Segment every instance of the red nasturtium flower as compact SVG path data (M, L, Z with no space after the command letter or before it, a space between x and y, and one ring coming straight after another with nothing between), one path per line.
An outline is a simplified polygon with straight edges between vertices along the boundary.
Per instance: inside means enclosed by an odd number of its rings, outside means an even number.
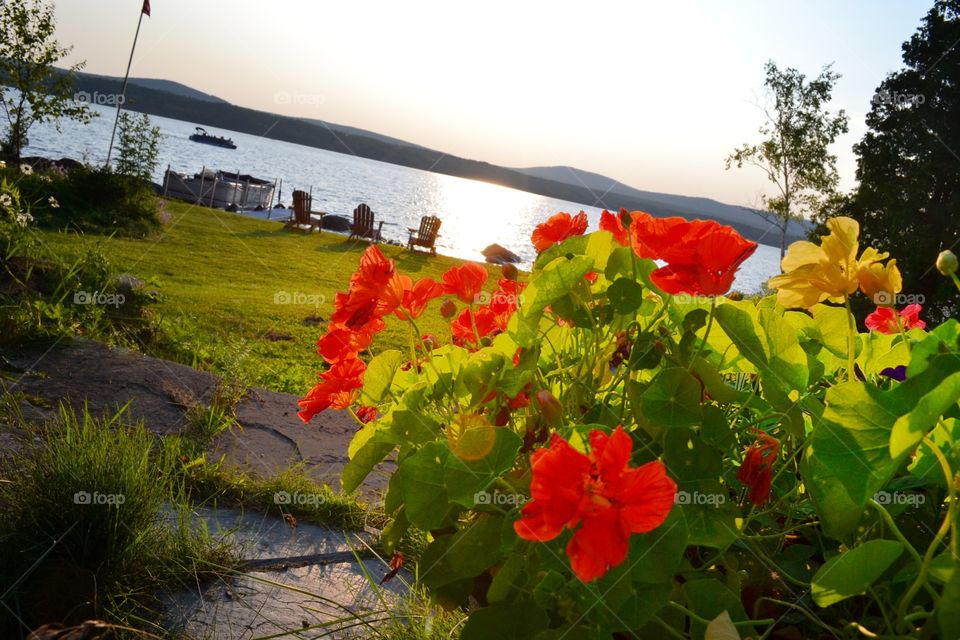
M397 273L393 262L385 257L375 245L371 245L362 255L357 270L351 277L347 292L337 292L334 304L334 310L328 330L318 341L318 352L331 367L320 375L320 380L299 404L299 417L307 423L315 414L328 408L345 409L354 402L362 385L366 366L359 358L358 353L368 347L374 335L384 328L383 316L398 310L401 305L412 315L420 313L430 298L440 295L438 284L428 279L421 280L415 287L410 279Z
M545 222L537 226L532 233L531 240L539 254L555 244L563 241L573 236L583 235L586 230L588 222L586 213L582 211L575 216L565 212L560 212L552 216Z
M601 215L599 229L608 231L612 233L615 241L622 246L627 246L630 242L629 232L623 224L619 215L615 215L604 209ZM620 211L625 214L625 209Z
M401 305L404 311L412 318L418 318L423 312L430 301L444 294L444 290L442 285L430 278L424 278L413 284L410 278L406 276L400 276L403 287L403 293ZM404 314L397 308L396 315L405 320Z
M468 308L464 308L456 318L450 322L454 345L460 346L476 342L476 336L474 332L474 321L476 325L476 331L480 338L491 335L500 330L497 320L497 315L487 307L478 307L474 313Z
M308 422L316 414L329 408L340 409L346 409L355 401L363 384L363 375L367 366L358 358L350 358L341 360L334 364L325 372L320 375L321 379L305 397L297 402L300 407L298 415L303 422Z
M747 499L755 505L761 506L769 499L772 480L772 466L779 452L780 442L764 432L757 430L758 440L749 447L737 474L737 479L750 489Z
M618 426L611 436L597 429L590 433L590 455L580 453L557 434L553 435L549 447L537 450L532 455L531 501L523 508L521 519L514 523L516 534L523 539L544 542L554 539L566 528L576 529L566 549L574 573L585 582L598 578L626 559L630 534L652 531L663 523L674 504L676 485L667 475L663 464L657 460L635 468L628 466L632 448L632 439Z
M899 333L901 321L905 330L916 328L923 329L927 326L924 321L919 319L919 314L922 310L922 306L918 304L912 304L903 308L898 314L892 307L878 306L876 310L867 316L865 320L866 327L873 331L886 334Z
M461 266L452 267L443 274L443 287L444 293L456 295L463 302L469 304L475 304L477 296L481 291L488 277L488 273L484 267L475 263L467 263Z
M731 288L737 268L757 249L758 243L746 240L733 228L711 221L697 220L689 221L680 217L656 218L640 211L631 213L630 235L634 251L639 257L663 260L668 264L651 273L651 280L661 289L669 294L718 295L726 293Z
M366 424L377 418L377 411L376 407L365 405L363 405L356 409L355 414L358 420L364 424Z

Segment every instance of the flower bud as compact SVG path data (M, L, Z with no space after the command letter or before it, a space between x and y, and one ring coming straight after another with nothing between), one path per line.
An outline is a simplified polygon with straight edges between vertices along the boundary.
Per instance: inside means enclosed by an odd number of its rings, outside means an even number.
M440 307L440 311L441 315L445 318L452 318L456 314L457 310L455 303L451 299L447 299L442 303Z
M540 390L535 395L536 406L543 417L550 423L554 423L559 421L563 414L563 407L557 398L551 392L544 390Z
M958 258L951 250L946 250L939 253L936 263L936 267L941 274L949 276L955 274L958 268Z

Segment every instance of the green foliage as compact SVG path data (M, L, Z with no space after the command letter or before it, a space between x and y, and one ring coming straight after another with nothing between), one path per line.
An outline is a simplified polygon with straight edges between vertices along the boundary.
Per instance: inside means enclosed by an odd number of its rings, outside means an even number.
M6 217L0 219L0 344L28 340L45 340L74 335L85 335L116 342L135 343L149 340L153 330L150 308L158 299L158 294L136 278L117 275L99 245L87 245L75 256L65 255L40 239L35 230L30 212L39 210L4 179L0 184L0 205Z
M147 181L151 180L158 161L159 144L161 136L159 127L152 127L149 116L144 113L133 115L125 111L119 115L118 132L118 152L115 169L118 174L142 179Z
M776 190L776 196L763 196L763 204L772 215L767 216L781 230L781 254L785 249L785 235L789 222L819 211L835 192L839 180L836 168L836 157L828 149L839 135L847 131L847 116L842 110L835 114L829 112L826 108L839 75L826 66L817 78L808 81L805 75L792 68L780 70L772 60L765 65L768 104L762 108L766 119L759 132L765 138L758 144L743 144L726 159L726 167L749 165L762 169Z
M231 566L234 556L230 548L195 527L185 526L190 512L178 510L181 527L164 527L161 510L165 503L174 502L178 461L167 447L156 447L154 439L141 424L129 425L123 410L102 419L61 406L57 420L30 433L36 438L0 466L0 583L4 584L0 604L31 628L47 622L56 611L73 612L71 616L108 617L122 624L152 604L159 589L188 580L194 584L211 573L211 566ZM3 626L16 620L1 615L0 632L5 637L20 637L24 628Z
M132 237L145 237L160 229L161 200L156 196L151 183L137 177L128 176L103 167L79 166L64 174L56 172L37 173L19 178L18 185L25 199L37 203L30 209L38 227L87 233L101 233ZM56 202L56 207L51 204L50 197Z
M596 233L562 242L541 254L506 331L474 348L441 345L428 353L386 349L371 360L358 401L375 406L379 416L356 433L342 480L352 490L383 460L395 454L397 465L383 505L392 519L383 542L390 549L411 526L431 534L417 567L436 604L469 611L461 637L561 638L716 637L722 627L745 637L850 635L849 620L857 620L863 633L892 637L936 637L935 624L951 630L960 561L949 551L957 546L956 471L960 466L960 330L957 322L901 334L852 334L848 309L823 302L806 312L785 310L772 294L745 301L719 297L707 301L663 294L649 283L651 263L612 247L608 234ZM539 452L557 435L579 451L594 450L588 435L623 425L633 444L632 467L660 459L677 487L676 501L663 523L646 533L631 535L626 559L585 584L573 572L570 531L534 543L518 537L513 523L542 509L562 509L530 494L566 490L561 467L537 481ZM769 497L758 490L758 459L769 463ZM569 530L585 524L562 510L556 516ZM883 371L903 364L908 379L894 382ZM607 499L585 491L573 510ZM512 403L521 391L532 401ZM851 376L848 356L859 366Z
M94 115L85 105L76 103L72 88L74 74L85 65L81 62L71 66L66 74L58 73L54 66L71 52L71 47L61 47L56 40L53 3L46 0L24 0L16 2L0 2L0 84L15 89L11 92L5 91L0 99L7 120L8 130L2 144L2 153L19 161L21 151L28 143L28 131L33 124L52 120L57 122L64 117L86 122Z
M955 125L960 94L960 50L954 45L960 37L960 3L955 0L938 0L927 14L918 30L902 47L903 68L891 74L878 86L866 120L868 131L854 149L858 157L858 186L847 201L841 204L841 213L857 220L861 226L861 237L875 246L896 256L906 285L935 320L955 316L960 294L933 267L938 251L957 246L960 235L955 215L960 202L960 170L954 153L960 146L960 133Z

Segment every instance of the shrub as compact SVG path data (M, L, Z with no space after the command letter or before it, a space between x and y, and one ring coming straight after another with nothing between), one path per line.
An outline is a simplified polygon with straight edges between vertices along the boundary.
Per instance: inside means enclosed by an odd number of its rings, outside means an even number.
M72 261L53 251L32 232L33 220L31 212L36 210L5 177L0 184L0 344L81 334L124 343L143 343L154 338L154 325L149 307L159 299L159 294L145 283L129 275L117 276L98 245L93 245Z
M122 623L134 622L165 586L195 583L217 565L228 566L234 561L230 548L189 523L189 512L176 504L178 462L171 447L157 447L154 437L140 424L128 424L123 409L103 419L61 407L57 421L35 430L36 439L0 468L0 562L1 606L32 628L53 620L71 622L105 616ZM27 630L0 625L0 637L16 637ZM173 522L164 505L173 503Z
M820 244L796 243L787 254L788 271L768 283L777 294L745 300L726 298L736 270L757 246L717 223L625 212L602 214L600 231L585 235L586 217L558 214L537 228L532 238L540 252L527 286L507 277L485 292L486 271L477 264L451 268L440 283L403 277L375 246L366 251L317 346L328 367L300 405L304 421L326 408L350 408L359 425L341 481L350 492L383 460L394 454L398 463L383 504L392 521L382 539L389 551L412 526L432 535L418 567L436 603L469 610L461 638L836 637L959 637L956 475L960 462L960 323L953 319L927 332L916 304L898 310L903 283L895 261L871 247L859 250L857 223L847 218L832 219ZM451 341L420 334L416 323L430 298L456 296L463 310L449 309ZM410 350L388 350L360 359L392 314L410 325ZM850 311L850 299L862 293L878 307L861 333Z
M78 166L66 172L52 170L45 172L37 171L19 178L19 187L25 199L33 203L31 210L37 225L44 228L137 237L144 237L160 228L160 200L155 193L151 183L140 178L121 174L104 167Z
M118 156L116 162L116 170L118 174L135 177L146 181L150 180L157 165L158 152L161 135L159 127L152 127L149 116L144 113L133 115L127 112L122 112L120 116L119 129Z

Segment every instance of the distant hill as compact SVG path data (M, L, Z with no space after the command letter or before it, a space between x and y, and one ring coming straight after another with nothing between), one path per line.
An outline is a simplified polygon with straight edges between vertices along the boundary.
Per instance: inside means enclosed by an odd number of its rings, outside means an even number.
M745 217L752 217L758 219L756 210L748 207L725 204L709 198L684 196L638 190L607 176L567 166L552 166L546 167L518 168L514 169L525 174L549 180L583 186L596 193L596 196L604 201L616 201L618 196L622 196L655 202L680 210L696 211L700 217L709 217L728 224L743 222ZM804 239L812 227L813 223L801 224L792 222L788 228L788 236L790 240Z
M369 137L387 143L423 149L427 148L420 145L389 136L346 125L338 124L318 119L301 118L306 122L327 127L339 133Z
M599 202L597 197L613 180L600 175L568 167L540 167L520 170L507 168L480 161L458 157L394 138L352 127L308 119L284 116L234 105L221 99L172 81L149 79L132 79L128 85L124 108L213 128L230 130L381 161L426 171L488 182L532 193L590 206L646 211L654 215L711 218L732 226L749 239L778 245L779 235L769 223L748 211L707 199L640 191L626 186L617 186ZM119 93L123 78L82 73L76 76L76 90L104 94ZM789 241L802 237L798 230L791 230Z
M229 104L228 102L218 97L200 91L174 81L162 79L138 78L131 77L128 81L128 92L130 86L136 86L156 91L164 92L184 97L210 102L224 104ZM83 73L82 75L91 78L112 82L118 82L123 80L114 77Z

